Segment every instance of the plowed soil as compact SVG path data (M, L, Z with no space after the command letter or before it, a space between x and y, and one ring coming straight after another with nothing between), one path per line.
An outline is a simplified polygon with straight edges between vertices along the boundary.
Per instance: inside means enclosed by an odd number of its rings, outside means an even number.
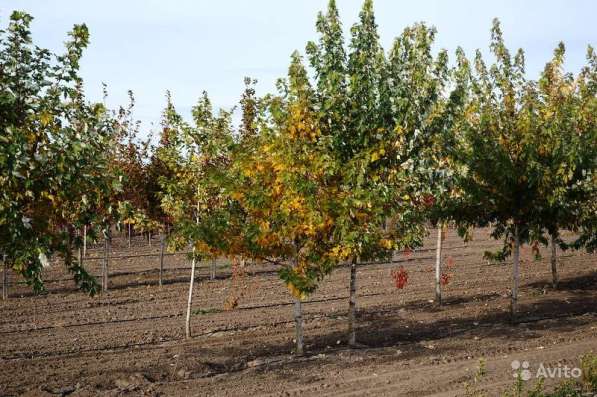
M351 349L346 344L349 269L342 266L323 282L320 289L304 303L306 355L297 358L293 353L294 327L291 296L279 280L274 265L258 264L248 266L245 276L232 278L228 265L219 262L216 280L209 280L207 263L200 267L195 283L191 340L184 339L184 313L188 291L189 261L184 255L166 256L165 285L157 286L157 256L111 259L110 290L92 299L77 289L58 263L46 273L48 293L35 296L25 284L10 284L10 299L0 302L0 395L44 396L49 395L197 395L251 396L256 395L311 396L339 395L440 396L463 396L472 388L484 389L492 396L514 384L512 360L528 361L533 375L541 362L545 367L577 366L579 356L590 351L597 352L597 256L580 252L562 252L559 257L560 289L552 290L548 250L542 249L543 259L535 261L529 248L522 249L520 315L515 323L509 317L510 263L488 264L481 256L486 249L497 249L500 243L490 239L487 230L476 231L474 240L465 245L451 230L445 241L445 261L452 263L449 283L444 288L444 305L439 308L433 300L434 230L424 248L414 253L397 255L392 263L363 264L358 267L358 322L357 337L360 347ZM129 250L124 240L115 239L114 256L136 253L157 254L156 241L151 248L139 238ZM409 277L406 288L397 290L389 273L398 266L404 266ZM224 303L230 296L239 297L237 309L224 311ZM480 359L485 362L486 374L473 386ZM90 269L99 274L100 260L88 259ZM88 251L90 259L102 255L100 247Z

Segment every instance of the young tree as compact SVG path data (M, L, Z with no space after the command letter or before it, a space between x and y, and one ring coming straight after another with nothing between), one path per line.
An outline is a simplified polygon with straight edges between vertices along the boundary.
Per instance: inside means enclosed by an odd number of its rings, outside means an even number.
M590 226L590 222L583 222L596 213L597 191L596 177L597 173L597 120L595 116L597 107L597 57L589 46L587 57L588 65L583 68L577 78L563 71L565 48L561 42L554 52L553 58L546 66L538 82L536 90L538 134L537 165L542 177L537 188L544 197L535 223L539 236L544 228L550 236L552 280L553 287L557 289L558 281L556 250L557 245L567 246L560 238L559 231L563 229L578 230L583 227L584 236L595 234L595 228Z
M148 208L147 209L147 215L156 225L160 233L159 273L158 282L161 287L163 284L164 257L169 232L172 221L161 205L161 198L164 194L160 181L166 181L175 178L175 174L172 171L162 159L161 151L167 150L170 144L168 134L168 128L162 128L160 138L157 146L153 147L149 160L145 167L145 176Z
M287 82L280 82L281 96L270 96L261 100L256 135L243 136L241 143L243 150L235 155L236 184L230 196L239 203L244 215L245 228L242 233L245 237L245 249L255 258L273 261L281 266L280 275L287 285L295 300L296 344L297 355L303 353L303 340L301 300L316 289L318 281L331 270L338 259L333 254L332 226L335 215L334 199L340 193L330 178L336 171L336 164L329 155L329 139L322 135L314 105L313 92L299 54L295 52L292 56Z
M93 295L97 289L95 281L73 257L72 246L81 242L74 239L75 229L95 217L95 206L101 202L102 194L116 183L108 177L106 151L113 138L112 122L102 104L89 104L84 101L82 78L78 75L79 61L90 36L85 25L75 25L66 44L66 53L60 56L33 45L29 27L33 17L25 13L14 11L11 16L7 32L0 32L0 140L0 181L3 187L0 197L0 251L6 256L6 264L16 272L20 273L37 292L43 289L42 268L48 265L51 256L57 253L63 254L67 268L74 274L75 283Z
M447 55L442 51L435 60L430 49L435 32L421 24L409 28L396 40L387 60L380 45L371 1L365 1L357 24L351 29L352 35L347 58L343 46L341 28L335 3L330 1L327 14L320 14L317 25L321 40L307 45L317 84L316 97L320 111L321 129L323 134L331 137L335 160L344 165L335 180L343 194L338 207L342 209L334 223L334 237L340 250L351 262L349 312L349 344L355 344L356 290L356 265L359 259L370 260L390 257L393 250L420 245L424 232L422 213L422 206L425 189L422 181L430 172L429 162L424 161L423 151L430 146L432 137L440 131L453 110L441 97L447 78Z
M452 224L456 226L460 235L467 241L471 239L471 221L473 214L479 214L483 212L483 208L470 199L457 183L459 173L466 172L466 168L450 161L450 138L452 129L456 128L463 112L463 108L466 102L468 81L468 62L461 48L456 49L456 65L449 72L448 77L441 80L442 84L437 84L431 92L436 100L431 101L433 107L425 113L438 115L431 125L429 139L418 157L425 165L423 178L427 180L426 189L426 195L423 200L427 219L437 227L436 257L435 268L435 289L436 303L441 306L443 298L441 286L448 278L448 274L442 270L443 258L442 254L443 244L448 224ZM414 45L413 48L425 48L428 55L430 50L429 46ZM450 90L448 96L441 95L446 89ZM431 103L424 99L421 103Z
M193 110L194 125L186 124L176 112L168 94L168 103L163 116L163 139L165 144L160 148L158 155L166 170L160 181L162 196L162 207L166 215L172 219L173 227L170 239L172 245L179 248L191 242L193 251L186 321L186 337L191 337L190 320L196 260L203 258L214 258L223 253L227 253L228 206L228 202L223 189L224 184L222 179L230 163L230 151L232 147L231 113L221 110L219 116L214 116L210 101L205 92Z
M139 138L140 122L133 119L133 112L135 104L135 99L133 93L128 91L129 103L126 107L120 107L114 115L117 138L111 152L113 166L123 177L123 188L115 198L117 202L119 211L115 220L119 229L124 224L127 228L129 249L131 245L132 229L134 224L136 229L142 233L147 232L149 244L151 244L150 236L151 231L158 227L156 221L152 219L149 213L151 189L156 182L150 180L148 173L148 165L150 157L152 134L150 134L144 139Z

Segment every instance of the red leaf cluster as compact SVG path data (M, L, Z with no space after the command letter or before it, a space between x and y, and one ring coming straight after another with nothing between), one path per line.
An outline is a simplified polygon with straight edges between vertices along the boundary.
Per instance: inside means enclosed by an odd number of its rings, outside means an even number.
M404 268L405 267L401 266L397 269L392 270L391 275L394 280L396 288L399 289L403 289L406 285L408 281L408 274Z
M451 275L447 273L442 273L441 276L440 281L441 285L446 285L448 284L451 277Z

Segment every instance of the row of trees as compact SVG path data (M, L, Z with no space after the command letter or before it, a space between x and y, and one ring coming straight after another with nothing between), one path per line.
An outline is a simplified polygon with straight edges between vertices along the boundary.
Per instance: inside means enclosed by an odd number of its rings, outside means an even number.
M227 257L242 268L248 260L274 263L294 299L298 353L302 352L301 300L315 291L324 277L341 264L350 263L349 342L355 344L357 262L389 259L395 251L421 246L429 221L438 227L437 302L441 302L441 246L444 224L456 224L464 238L474 226L492 226L494 237L504 239L504 248L492 258L513 257L512 315L516 315L520 245L551 242L552 246L594 249L596 243L597 163L597 56L589 46L586 65L576 76L563 71L564 47L561 43L537 80L527 78L522 49L512 56L505 46L498 20L493 22L490 49L495 59L489 66L478 51L471 61L460 48L451 64L446 51L432 52L436 30L419 23L405 29L387 52L381 47L371 1L366 0L347 44L334 0L317 19L318 40L306 45L306 61L298 51L292 54L287 77L278 81L276 93L257 97L252 79L246 79L240 105L242 124L234 129L231 110L214 111L206 92L200 97L189 122L177 112L169 93L157 145L138 140L138 126L131 118L132 105L115 113L84 100L77 64L88 37L85 25L75 27L65 54L50 61L51 53L32 46L28 28L31 17L14 12L7 33L1 36L1 119L3 145L0 154L2 186L7 186L0 199L0 249L6 256L6 263L40 288L42 266L48 256L60 252L81 286L94 293L96 284L72 255L72 248L82 245L79 230L86 225L100 225L108 241L111 224L134 222L148 229L169 230L169 248L194 247L187 319L188 336L195 263L200 259ZM560 230L572 230L580 236L572 245L562 241ZM558 283L553 256L554 286Z

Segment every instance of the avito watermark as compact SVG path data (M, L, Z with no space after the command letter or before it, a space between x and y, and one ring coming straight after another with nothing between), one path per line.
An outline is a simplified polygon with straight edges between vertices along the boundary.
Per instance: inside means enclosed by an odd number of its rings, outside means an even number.
M540 363L534 374L534 378L563 378L567 379L574 378L580 378L582 374L582 370L577 367L569 367L566 365L559 364L555 367L546 366L542 363ZM514 360L511 364L511 367L514 372L512 376L516 378L520 375L521 380L527 381L533 378L533 371L529 362L525 361Z

